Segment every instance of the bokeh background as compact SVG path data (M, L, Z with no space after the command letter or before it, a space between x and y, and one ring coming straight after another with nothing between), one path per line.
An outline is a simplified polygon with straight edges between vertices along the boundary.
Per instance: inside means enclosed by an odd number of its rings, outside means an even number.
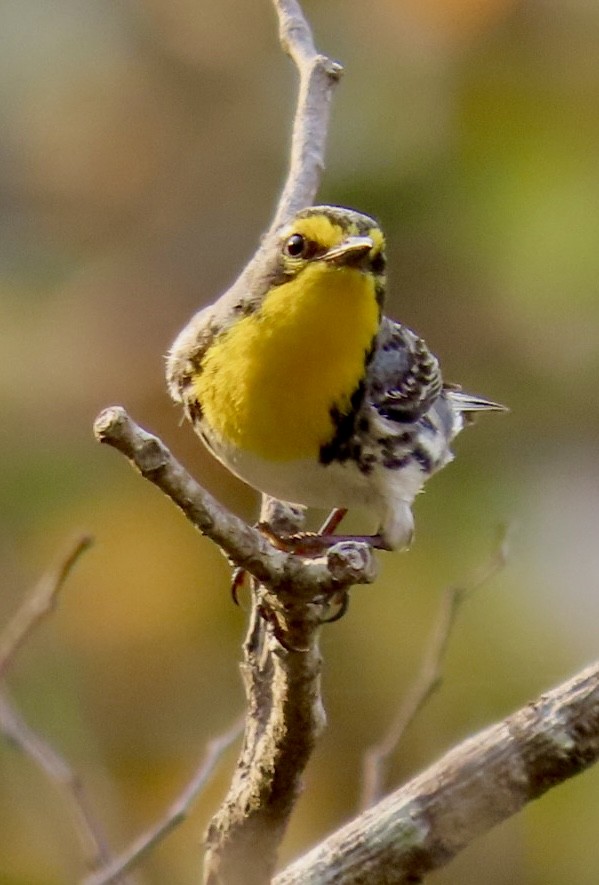
M135 475L120 456L95 444L90 425L101 407L121 402L141 424L155 431L214 494L249 521L256 516L257 497L209 459L165 393L162 358L181 325L232 281L267 225L285 171L296 76L278 46L270 0L127 0L118 4L97 0L5 0L0 6L0 228L1 563L0 625L76 530L88 529L97 539L68 582L59 609L19 655L7 682L23 713L79 770L114 848L120 848L162 813L195 768L206 740L228 728L243 706L237 664L246 615L230 603L226 560L155 489ZM413 679L444 587L468 575L490 556L499 523L516 524L509 566L466 604L452 637L443 686L408 732L391 768L392 785L411 776L459 740L516 708L596 657L599 644L599 412L599 5L591 0L305 0L319 46L347 67L334 106L322 200L351 205L380 216L388 234L391 271L390 313L419 331L442 360L446 377L511 406L508 416L486 416L457 441L457 461L429 484L416 506L417 539L411 553L380 556L380 578L374 586L354 590L349 616L323 631L324 686L329 726L306 773L306 786L284 844L282 862L291 859L355 812L362 754L380 736ZM599 773L596 769L553 792L478 842L430 881L440 885L590 885L599 881ZM78 881L82 862L62 799L30 762L4 742L0 744L0 883L48 885ZM202 831L224 792L236 756L231 750L192 814L139 868L140 882L183 885L197 881Z

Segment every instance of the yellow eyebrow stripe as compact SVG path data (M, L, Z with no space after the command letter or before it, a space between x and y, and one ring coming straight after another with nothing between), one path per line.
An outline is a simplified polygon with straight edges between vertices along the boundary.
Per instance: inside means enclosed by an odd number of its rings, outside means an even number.
M376 227L371 227L368 232L368 236L372 239L373 243L373 248L375 252L379 252L385 248L385 238L380 228Z
M295 233L299 233L303 235L308 239L317 243L326 249L339 244L347 237L348 231L341 226L332 222L325 215L316 215L300 219L289 230L289 234Z

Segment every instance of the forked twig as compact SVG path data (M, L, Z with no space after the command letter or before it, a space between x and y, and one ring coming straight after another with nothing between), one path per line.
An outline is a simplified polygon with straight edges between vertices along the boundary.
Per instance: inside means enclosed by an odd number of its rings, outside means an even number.
M122 407L114 406L106 409L95 419L94 430L97 440L120 451L145 478L154 484L179 507L192 525L220 546L234 563L271 587L277 587L280 583L293 582L296 597L310 599L316 589L325 594L351 584L372 582L376 573L373 552L365 545L339 544L318 559L304 559L292 553L283 552L274 546L257 530L229 511L202 488L174 457L162 441L136 424Z
M79 558L92 544L92 537L83 534L71 544L63 556L59 558L56 566L44 574L38 584L20 606L0 635L0 678L1 680L18 650L41 620L51 613L66 579Z
M0 691L0 730L8 740L35 762L60 791L72 817L86 863L92 869L109 861L110 856L99 825L91 813L85 792L78 776L61 755L43 738L28 725L8 697L5 691ZM37 585L24 601L0 636L0 678L5 674L17 652L44 618L50 615L56 605L59 594L69 574L80 557L92 544L92 537L83 535L72 542L53 568L44 574Z
M442 684L442 671L450 637L458 611L465 600L477 591L505 566L508 555L509 528L502 528L498 546L487 562L480 566L472 576L461 584L448 587L444 592L437 619L428 642L425 647L420 670L410 690L400 705L395 717L382 739L368 749L364 755L362 777L362 789L359 808L366 809L380 799L384 790L386 773L390 756L395 752L406 730L426 703Z
M160 442L132 424L122 409L106 411L96 425L98 438L120 450L177 503L194 525L224 548L234 562L264 583L256 589L242 668L249 708L242 750L228 795L209 826L204 874L206 885L262 885L271 878L278 847L301 786L301 775L324 720L319 683L320 661L318 638L322 606L317 597L309 598L310 585L331 588L331 563L314 563L310 571L299 557L286 557L242 523L231 518L195 484L181 484L182 473ZM556 784L582 770L599 758L599 664L541 697L512 716L462 744L405 787L368 810L273 880L280 884L310 883L417 882L430 870L440 866L476 837ZM234 309L242 296L264 282L273 234L296 210L313 202L322 171L331 93L341 69L316 53L309 28L296 0L272 0L279 17L281 41L300 71L300 90L293 131L291 166L278 208L260 247L220 304ZM400 735L438 683L442 662L456 609L465 593L456 591L446 602L420 686L396 730ZM206 319L196 314L182 334L193 342ZM366 564L358 562L355 582L369 580ZM284 646L277 635L293 636ZM351 583L346 570L339 581ZM124 427L130 438L125 446Z
M115 858L100 870L85 878L83 885L107 885L116 881L142 860L147 854L152 849L181 822L186 819L193 804L211 776L224 753L240 735L243 729L244 720L241 719L220 736L209 741L201 764L180 795L168 809L160 820L137 838L122 854Z
M35 762L53 784L60 790L73 822L87 868L92 869L110 862L110 856L104 836L98 823L90 809L86 793L79 777L73 769L57 751L28 725L4 692L0 691L0 730L9 741Z
M234 562L263 583L254 594L250 633L245 644L242 668L248 708L243 746L227 797L210 822L203 874L207 885L253 885L267 881L272 875L279 845L301 786L301 777L324 721L320 689L320 655L317 640L327 595L373 577L371 552L353 545L340 556L341 573L333 555L309 562L291 554L287 559L245 528L237 526L237 543L223 533L216 539L213 522L205 532L222 545ZM291 57L299 73L299 91L294 118L289 172L271 224L253 258L220 301L221 307L234 306L249 291L259 291L268 272L274 236L297 210L313 203L322 173L332 91L342 71L339 65L316 52L310 28L297 0L272 0L278 17L282 47ZM184 340L194 342L206 318L196 315L181 334Z

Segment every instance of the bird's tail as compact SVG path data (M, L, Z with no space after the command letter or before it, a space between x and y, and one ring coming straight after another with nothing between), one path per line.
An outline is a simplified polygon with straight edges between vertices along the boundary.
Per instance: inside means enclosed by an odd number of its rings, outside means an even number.
M505 412L509 411L508 407L493 401L488 400L481 397L466 393L461 390L448 386L445 390L446 395L452 403L460 412L467 413L483 411L500 411Z

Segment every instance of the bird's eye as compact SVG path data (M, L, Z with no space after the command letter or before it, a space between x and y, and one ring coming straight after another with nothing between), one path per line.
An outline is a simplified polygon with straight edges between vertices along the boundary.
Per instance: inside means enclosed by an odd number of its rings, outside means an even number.
M309 242L302 234L297 233L290 236L286 242L284 248L285 254L292 258L306 257L309 247Z

